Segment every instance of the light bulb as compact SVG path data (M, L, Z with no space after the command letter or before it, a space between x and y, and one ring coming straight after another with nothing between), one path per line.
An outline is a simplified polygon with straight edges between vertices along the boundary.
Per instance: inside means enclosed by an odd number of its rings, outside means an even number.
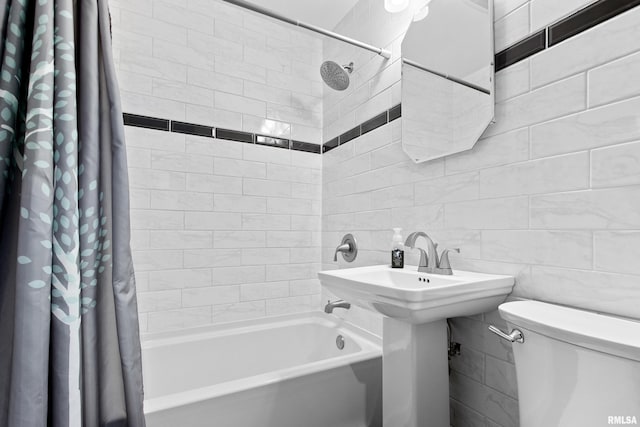
M384 4L386 12L395 13L401 12L404 10L409 6L410 0L384 0Z

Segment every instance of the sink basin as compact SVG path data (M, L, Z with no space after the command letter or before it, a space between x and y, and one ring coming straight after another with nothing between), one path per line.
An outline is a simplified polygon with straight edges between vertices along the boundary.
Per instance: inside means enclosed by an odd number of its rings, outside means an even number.
M449 427L449 389L446 318L473 315L496 309L514 287L514 277L454 270L454 275L439 275L418 272L416 266L407 266L403 269L394 269L386 265L318 272L322 285L339 297L355 305L383 314L383 427Z
M318 272L322 285L339 297L355 305L378 312L386 316L410 323L417 324L453 317L474 315L495 309L513 289L514 277L455 270L451 276L423 273L419 273L416 266L407 266L402 269L394 269L386 265L380 265L348 269Z

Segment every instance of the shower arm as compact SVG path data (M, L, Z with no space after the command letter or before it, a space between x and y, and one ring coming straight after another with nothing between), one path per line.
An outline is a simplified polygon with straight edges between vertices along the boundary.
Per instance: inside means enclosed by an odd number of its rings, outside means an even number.
M318 33L331 38L339 40L344 42L373 52L387 59L391 58L391 53L387 50L364 43L314 25L309 24L292 19L268 9L256 5L244 0L223 0L223 1L258 13L296 26L302 28Z

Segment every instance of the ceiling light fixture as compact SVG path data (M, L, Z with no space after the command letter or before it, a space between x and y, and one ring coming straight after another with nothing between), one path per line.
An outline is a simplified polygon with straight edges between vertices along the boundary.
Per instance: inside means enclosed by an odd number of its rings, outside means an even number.
M384 0L384 4L386 12L395 13L401 12L404 10L409 6L410 0Z

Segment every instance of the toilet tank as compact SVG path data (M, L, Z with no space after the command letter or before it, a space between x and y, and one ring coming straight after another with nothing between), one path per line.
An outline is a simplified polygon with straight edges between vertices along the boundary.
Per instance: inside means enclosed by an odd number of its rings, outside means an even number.
M520 427L580 427L618 425L640 425L640 322L534 301L518 301L505 303L499 306L500 315L512 329L519 329L524 335L524 343L513 342L513 347L517 378L520 415Z

